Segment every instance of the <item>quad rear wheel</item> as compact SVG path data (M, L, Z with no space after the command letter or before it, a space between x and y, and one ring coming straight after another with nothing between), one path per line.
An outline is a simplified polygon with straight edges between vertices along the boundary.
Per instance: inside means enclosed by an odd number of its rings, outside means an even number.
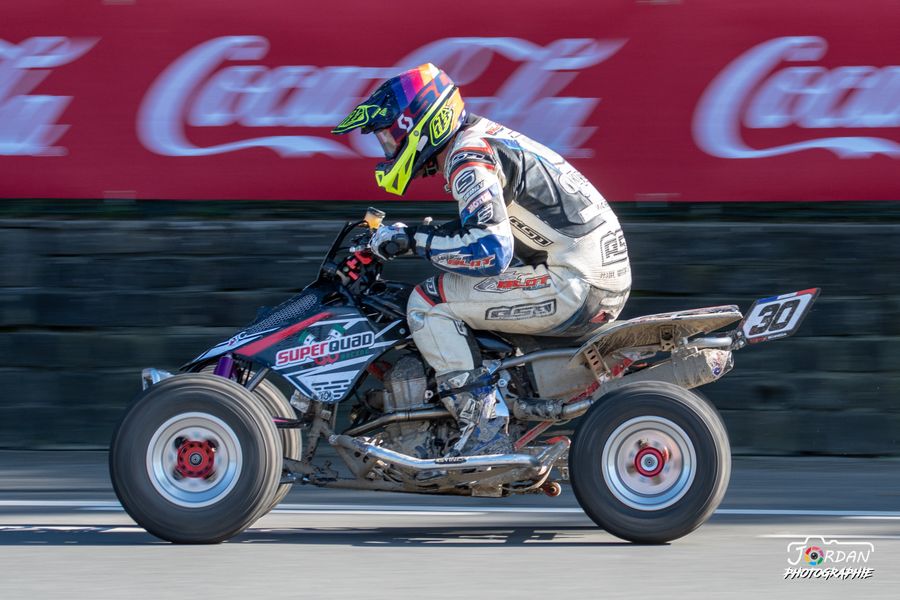
M238 534L271 508L278 487L282 469L282 452L278 434L268 410L257 396L234 382L214 375L185 373L160 381L141 393L129 408L113 435L110 450L110 476L117 496L128 514L151 534L175 543L218 543Z
M570 473L574 492L581 507L596 524L618 537L638 543L664 543L683 536L697 528L711 516L724 496L730 476L730 447L726 429L714 407L702 397L678 386L660 382L646 382L627 385L613 391L592 407L579 426L570 453Z

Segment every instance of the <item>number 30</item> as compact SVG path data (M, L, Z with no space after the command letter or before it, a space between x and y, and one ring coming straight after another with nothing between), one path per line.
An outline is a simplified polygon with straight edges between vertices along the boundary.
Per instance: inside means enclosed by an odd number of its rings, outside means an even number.
M771 304L764 307L760 313L761 320L759 324L753 327L749 331L750 335L754 336L769 332L776 332L785 329L790 323L800 303L800 299L793 299L780 304Z

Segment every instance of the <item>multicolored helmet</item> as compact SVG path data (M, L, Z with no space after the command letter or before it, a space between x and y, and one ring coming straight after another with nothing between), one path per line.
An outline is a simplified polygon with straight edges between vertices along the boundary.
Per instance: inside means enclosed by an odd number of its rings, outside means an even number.
M365 101L354 109L331 133L342 134L360 128L363 134L374 132L384 151L387 161L379 163L375 170L378 186L391 193L403 196L411 179L418 175L443 148L466 119L464 104L458 89L446 73L432 64L427 63L387 80Z

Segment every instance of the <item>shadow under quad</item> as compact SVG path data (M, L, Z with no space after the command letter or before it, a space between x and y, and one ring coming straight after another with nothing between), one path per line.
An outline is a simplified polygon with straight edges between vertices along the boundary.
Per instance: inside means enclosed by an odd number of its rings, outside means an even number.
M608 547L631 546L635 544L618 540L596 539L602 531L590 526L565 528L501 527L478 526L474 527L385 527L363 528L264 528L247 530L225 544L276 544L370 546L433 546L480 547L493 545L512 546L535 545L558 547L575 546ZM108 525L91 526L39 525L0 526L0 546L53 546L68 545L91 546L136 546L171 545L134 526Z

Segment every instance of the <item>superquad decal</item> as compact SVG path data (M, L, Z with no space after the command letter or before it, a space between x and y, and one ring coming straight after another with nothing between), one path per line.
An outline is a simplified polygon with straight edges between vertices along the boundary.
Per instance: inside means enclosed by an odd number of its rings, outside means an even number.
M259 356L306 395L322 402L337 402L343 399L363 373L370 362L389 349L401 338L402 321L396 321L377 331L367 319L354 310L338 311L333 315L317 322Z
M320 365L329 364L337 361L342 355L346 356L358 350L370 348L374 342L374 336L370 331L357 334L341 336L332 336L321 342L304 343L298 346L279 351L276 357L275 367L286 367L301 364L312 361ZM314 336L307 335L307 340Z

